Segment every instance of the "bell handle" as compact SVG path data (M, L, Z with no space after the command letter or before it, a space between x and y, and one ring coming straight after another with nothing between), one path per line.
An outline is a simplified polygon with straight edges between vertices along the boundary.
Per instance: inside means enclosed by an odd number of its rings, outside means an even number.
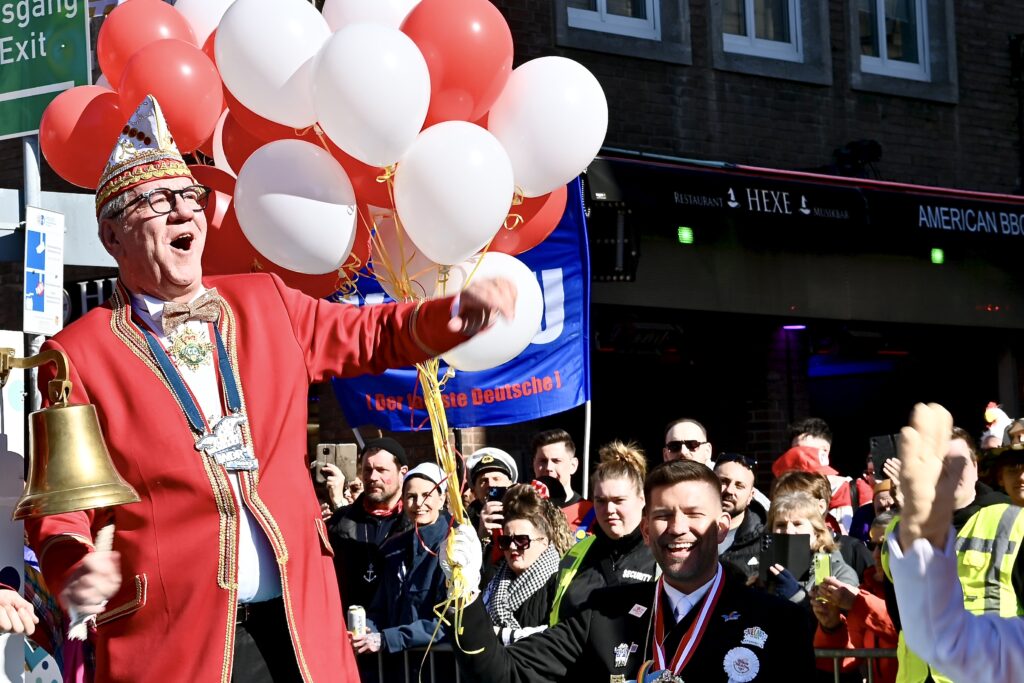
M11 368L27 369L37 367L49 362L57 364L57 372L55 378L48 382L48 392L50 401L54 404L66 405L70 395L72 386L69 377L69 360L63 351L56 349L50 349L36 355L26 358L16 358L14 348L0 348L0 386L4 386L8 379Z

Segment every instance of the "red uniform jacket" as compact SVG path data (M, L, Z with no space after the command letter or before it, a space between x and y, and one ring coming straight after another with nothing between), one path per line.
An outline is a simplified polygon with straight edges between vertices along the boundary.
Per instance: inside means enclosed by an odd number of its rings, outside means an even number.
M141 502L112 508L51 516L25 523L47 582L57 595L69 574L91 548L91 538L111 516L115 525L113 549L121 553L122 587L97 620L97 681L230 681L233 654L237 592L238 512L226 471L194 448L195 438L131 316L128 296L120 284L112 299L48 341L43 348L62 348L72 361L73 403L94 403L115 467L140 495ZM245 503L270 540L281 572L283 599L296 658L305 681L359 681L347 636L329 544L306 464L306 433L308 385L331 375L351 376L425 360L429 350L443 351L466 339L447 330L451 299L363 308L317 300L285 287L276 276L262 274L208 278L204 284L216 287L227 303L218 324L242 391L242 402L250 423L244 432L260 465L258 472L239 475ZM40 387L52 377L52 370L40 373Z

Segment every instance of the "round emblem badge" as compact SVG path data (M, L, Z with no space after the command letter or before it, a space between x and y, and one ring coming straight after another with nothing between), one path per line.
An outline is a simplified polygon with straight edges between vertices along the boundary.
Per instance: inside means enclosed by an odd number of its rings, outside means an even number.
M756 654L750 649L743 647L735 647L728 651L723 661L723 668L729 679L730 683L748 683L756 678L759 672L760 664Z

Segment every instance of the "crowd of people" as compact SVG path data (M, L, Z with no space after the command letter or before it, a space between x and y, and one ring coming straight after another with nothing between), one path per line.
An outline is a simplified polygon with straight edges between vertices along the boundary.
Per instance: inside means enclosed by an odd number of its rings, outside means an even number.
M902 665L905 681L936 679L938 673L925 668L919 678L906 677L906 671L925 665L905 644L883 540L897 526L901 503L899 458L887 459L877 477L870 456L865 471L855 478L842 476L830 463L831 431L821 419L802 420L791 428L791 448L774 460L769 497L756 487L762 472L754 458L737 453L713 454L705 427L689 417L667 425L659 470L674 462L699 463L717 489L722 525L721 534L711 534L727 590L757 592L769 611L787 603L798 609L776 613L793 618L783 639L794 657L802 653L811 662L811 649L898 649L898 658L842 659L841 681L860 681L870 666L873 680L892 683ZM601 447L593 476L592 505L571 491L571 476L578 467L571 435L557 428L535 435L532 476L520 476L517 457L489 446L467 456L466 488L481 565L481 611L495 637L479 639L480 645L510 648L497 659L458 656L463 668L483 680L560 680L558 666L534 670L538 656L579 658L590 644L540 635L562 623L561 634L583 620L592 629L597 601L611 600L609 590L637 584L655 585L666 572L649 532L650 496L649 458L634 444L615 441ZM1012 438L1024 441L1024 429L1006 436L1006 446L980 454L969 434L955 428L945 460L959 464L952 525L965 539L984 538L988 518L1004 521L1008 553L999 554L1005 613L1017 609L1021 577L1017 553L1016 516L1008 527L1004 516L1020 512L1009 506L1020 480ZM361 470L366 492L382 490L380 480L395 481L392 499L378 501L377 517L365 498L337 511L327 523L338 559L343 602L360 604L366 595L344 587L364 579L366 563L351 560L380 553L378 564L394 575L411 576L416 554L405 547L406 567L388 566L386 550L419 525L410 511L394 525L390 539L345 527L353 515L372 519L375 528L395 513L405 454L393 441L392 471L381 475L366 466ZM371 630L384 634L384 653L424 645L447 626L430 613L429 638L401 643L388 639L386 622L371 621ZM975 558L978 580L964 592L985 612L987 558ZM444 580L417 584L417 598L432 607L446 601ZM833 680L833 660L821 659L807 665L818 680ZM417 543L427 552L436 551L427 525ZM388 600L404 593L397 585L387 590ZM368 651L362 643L374 635L355 640L358 652ZM472 641L462 638L459 648L472 652ZM651 606L651 599L634 597L638 606ZM359 537L364 548L355 552L350 544ZM608 666L608 675L615 676L623 667ZM380 445L373 440L359 457ZM428 561L439 566L441 558L431 554ZM552 444L561 457L551 458Z

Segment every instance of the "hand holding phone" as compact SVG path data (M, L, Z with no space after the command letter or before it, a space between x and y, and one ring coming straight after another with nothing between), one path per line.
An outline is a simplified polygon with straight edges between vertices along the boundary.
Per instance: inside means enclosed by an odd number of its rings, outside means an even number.
M825 580L831 576L831 559L829 554L822 552L816 552L813 557L812 562L814 577L814 585L821 585Z

